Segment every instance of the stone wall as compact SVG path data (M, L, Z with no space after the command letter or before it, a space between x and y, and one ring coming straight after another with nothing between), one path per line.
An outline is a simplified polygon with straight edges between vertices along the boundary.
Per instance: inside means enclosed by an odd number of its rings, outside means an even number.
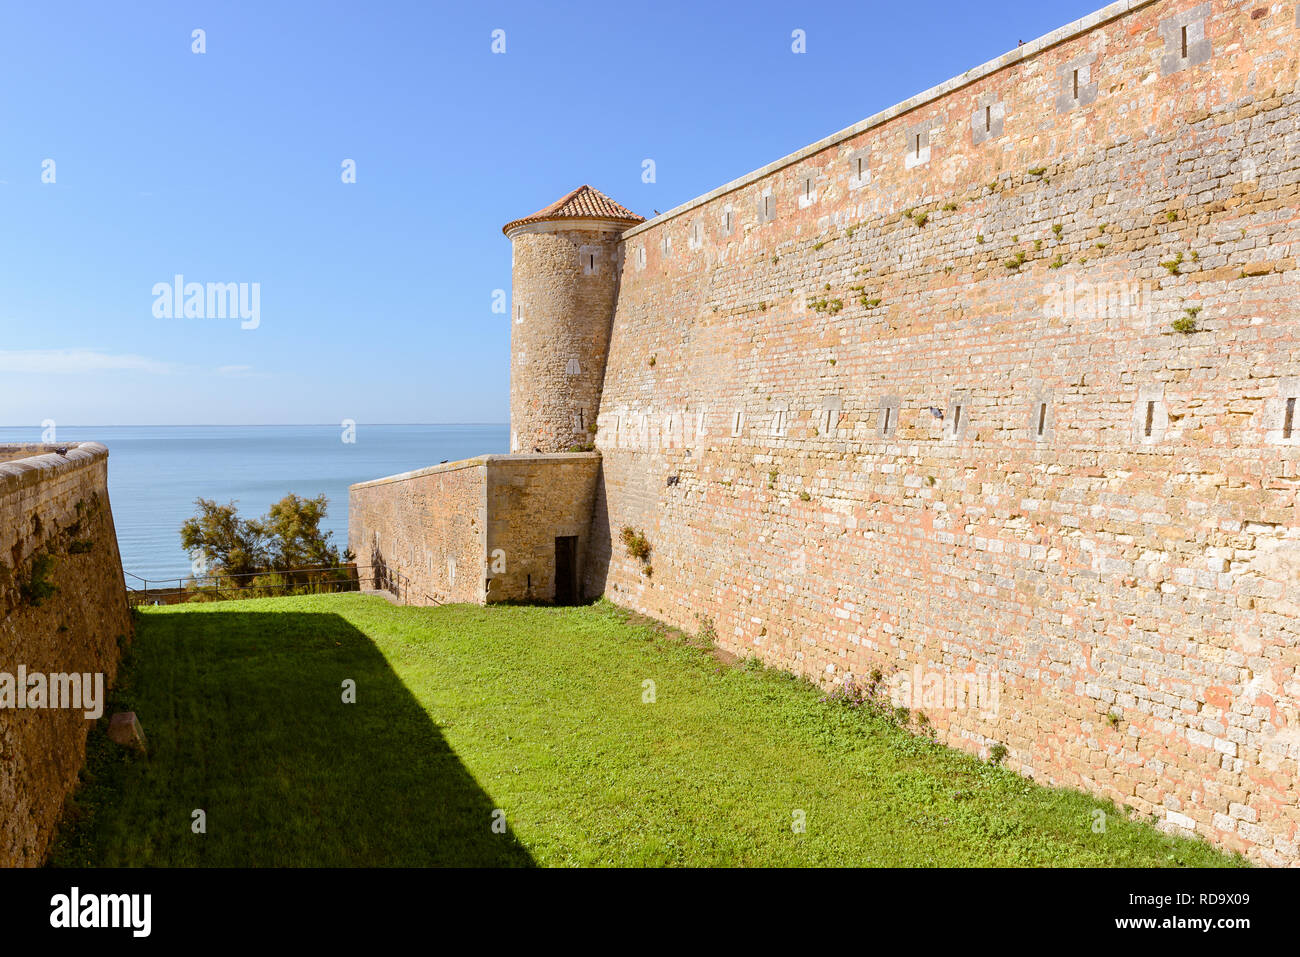
M600 464L599 453L575 453L558 455L490 456L488 487L488 601L553 601L556 597L556 538L563 536L576 537L576 569L578 588L572 600L576 602L586 597L584 564L589 544L589 530Z
M95 442L68 445L63 455L50 446L0 447L0 615L0 671L15 678L21 666L29 673L103 673L105 692L113 683L121 650L133 634L107 488L107 449ZM0 707L0 866L31 866L42 862L68 793L73 789L84 761L86 737L93 724L80 709L19 710Z
M410 603L447 602L554 601L556 537L576 536L579 601L600 457L596 452L547 455L488 455L351 486L349 506L349 545L356 554L363 586L374 587L376 578L405 582L398 590Z
M393 582L409 603L484 602L484 562L486 535L487 456L414 471L351 486L349 500L349 546L355 554L363 587L382 587L383 581Z
M1300 514L1300 342L1294 321L1300 152L1296 3L1136 1L1116 5L628 232L596 440L603 457L588 566L588 590L690 629L710 619L724 647L829 683L876 669L939 681L977 674L1001 688L997 708L971 708L943 695L912 699L948 743L982 753L1004 744L1009 765L1038 780L1090 790L1268 863L1300 862L1300 616ZM652 549L653 577L617 540L622 526L643 529Z
M617 289L619 236L617 228L561 228L561 224L542 222L511 229L513 313L511 319L511 452L554 453L591 445Z

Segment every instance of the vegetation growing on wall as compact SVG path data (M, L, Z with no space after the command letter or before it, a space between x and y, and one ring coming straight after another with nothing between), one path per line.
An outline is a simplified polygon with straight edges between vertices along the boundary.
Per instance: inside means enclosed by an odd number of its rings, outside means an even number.
M621 537L629 556L644 562L648 559L651 550L648 542L643 533L626 525L622 530Z
M1185 314L1172 322L1171 326L1174 332L1188 335L1200 331L1197 320L1202 307L1190 307L1183 310Z
M621 532L621 539L629 556L639 560L642 564L642 572L648 577L652 576L653 570L649 560L651 552L651 546L643 533L626 525Z
M812 299L808 300L807 305L819 313L824 312L834 315L843 309L843 301L837 298L833 299L824 298L814 300Z
M46 599L52 596L58 591L58 587L49 579L57 561L52 554L43 553L33 557L29 572L20 583L20 597L23 602L37 607Z

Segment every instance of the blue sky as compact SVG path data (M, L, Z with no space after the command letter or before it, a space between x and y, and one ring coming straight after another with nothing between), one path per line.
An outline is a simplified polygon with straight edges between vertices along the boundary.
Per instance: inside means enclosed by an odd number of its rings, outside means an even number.
M491 311L493 290L510 287L510 250L499 228L586 182L645 216L677 205L1096 9L1102 0L1004 0L991 6L945 0L836 3L301 3L224 1L219 3L9 3L0 20L0 425L203 424L505 422L508 417L508 322ZM155 317L153 286L180 274L188 281L259 283L257 328L242 329L239 319ZM806 31L807 53L790 52L794 29ZM505 30L506 54L490 52L494 29ZM645 158L656 161L656 183L641 182ZM205 30L206 53L192 53L193 30ZM356 162L356 183L341 182L342 163ZM41 182L45 160L54 160L54 183Z

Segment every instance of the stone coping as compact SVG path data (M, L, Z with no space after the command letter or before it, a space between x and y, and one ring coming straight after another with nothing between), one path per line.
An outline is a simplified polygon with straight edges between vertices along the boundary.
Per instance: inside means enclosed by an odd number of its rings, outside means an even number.
M0 495L43 482L58 473L81 468L97 460L106 459L109 453L107 447L97 442L78 442L65 445L51 444L14 444L0 445L0 452L24 451L30 454L25 457L0 462ZM60 454L54 450L65 447L67 454Z
M1101 9L895 105L814 143L629 229L621 235L625 240L729 193L733 192L837 144L941 98L959 89L1132 12L1155 3L1160 0L1118 0Z
M588 460L598 461L602 456L597 450L589 452L561 453L488 454L468 459L449 462L350 485L350 491L420 478L441 473L447 473L469 468L484 467L495 464L562 462L570 462Z
M591 217L582 218L570 217L559 217L550 219L520 223L510 226L505 232L506 237L512 241L520 235L535 233L551 233L563 231L612 232L620 235L626 227L627 220L620 220Z

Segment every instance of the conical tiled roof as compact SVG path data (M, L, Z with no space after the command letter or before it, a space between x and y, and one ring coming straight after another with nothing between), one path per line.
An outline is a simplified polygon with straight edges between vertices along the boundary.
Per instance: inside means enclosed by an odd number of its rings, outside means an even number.
M588 185L582 185L553 203L529 216L507 223L502 230L508 234L511 229L524 224L559 219L578 219L611 220L626 223L628 227L644 221L644 217L637 215L599 191Z

